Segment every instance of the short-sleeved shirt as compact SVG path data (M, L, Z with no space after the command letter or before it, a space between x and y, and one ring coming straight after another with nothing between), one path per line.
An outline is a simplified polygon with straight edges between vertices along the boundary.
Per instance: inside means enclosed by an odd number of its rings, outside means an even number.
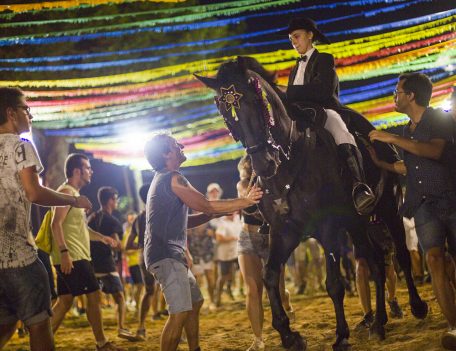
M73 261L85 260L89 261L91 260L90 251L90 239L85 210L82 208L78 208L70 207L70 208L66 215L62 225L63 229L63 235L70 255ZM55 238L53 238L51 253L51 257L54 265L61 265L61 255ZM71 195L76 196L80 196L79 191L70 185L65 183L56 190L60 192L65 189L70 192ZM56 211L54 207L52 211Z
M445 199L443 198L454 196L454 190L451 179L449 170L446 164L440 160L435 160L428 158L418 156L404 150L404 162L407 169L406 182L407 191L405 197L405 201L401 211L404 216L408 218L413 217L416 211L422 202L427 199ZM448 142L452 140L452 129L451 120L442 111L427 107L420 121L412 133L410 129L410 124L404 128L404 137L423 142L427 142L433 139L442 139ZM450 199L444 203L453 201Z
M98 241L90 241L90 246L92 262L96 274L97 273L107 273L116 272L116 265L114 259L113 252L110 246ZM105 236L111 237L115 232L121 239L123 232L123 228L119 221L112 215L104 211L100 210L90 217L89 222L89 227Z
M216 230L216 234L223 236L226 238L232 238L236 239L226 242L218 242L217 247L217 259L221 261L228 261L232 260L237 259L238 255L237 250L237 241L239 237L240 233L242 229L242 224L237 216L232 220L228 220L223 218L219 222Z
M39 173L44 169L35 148L31 142L14 134L0 134L0 251L0 269L24 267L33 263L37 258L36 249L31 241L30 228L30 215L31 203L27 200L25 192L20 179L19 172L26 168L33 167L34 172Z
M182 263L187 266L186 255L185 257L187 238L188 208L172 190L171 184L172 176L180 173L176 171L172 172L164 170L156 173L152 182L148 193L146 209L146 230L144 244L144 259L147 268L154 263L167 258L172 258Z
M214 257L215 251L214 241L213 236L209 235L209 232L213 230L208 223L207 223L197 228L191 229L190 235L188 237L188 247L193 259L193 263L196 264L201 263L201 261L206 263L212 261Z

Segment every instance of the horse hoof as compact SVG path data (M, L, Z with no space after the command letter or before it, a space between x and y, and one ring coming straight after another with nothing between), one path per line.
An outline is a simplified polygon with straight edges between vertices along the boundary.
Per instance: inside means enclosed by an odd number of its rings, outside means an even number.
M350 351L351 349L351 345L348 340L347 338L343 338L343 339L332 345L333 351Z
M282 345L288 350L293 351L305 351L307 347L307 343L305 339L298 333L300 332L292 332L292 340L289 340L293 343L288 347L286 345Z
M369 340L379 341L383 341L385 338L385 331L384 326L376 322L375 321L369 329Z
M411 311L415 318L419 319L423 319L427 316L428 312L428 304L424 301L420 301L417 303L411 303Z

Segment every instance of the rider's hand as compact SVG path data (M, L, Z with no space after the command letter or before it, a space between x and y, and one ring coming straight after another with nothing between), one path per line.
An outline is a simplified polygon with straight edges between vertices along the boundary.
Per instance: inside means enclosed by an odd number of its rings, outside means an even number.
M61 270L63 274L70 274L72 269L74 268L72 259L68 251L61 253Z
M77 196L76 198L75 196L75 201L73 205L73 207L78 208L83 208L89 210L92 208L92 205L89 199L85 196Z
M263 190L255 185L250 189L250 190L246 197L246 198L251 204L255 204L259 203L260 200L263 195Z

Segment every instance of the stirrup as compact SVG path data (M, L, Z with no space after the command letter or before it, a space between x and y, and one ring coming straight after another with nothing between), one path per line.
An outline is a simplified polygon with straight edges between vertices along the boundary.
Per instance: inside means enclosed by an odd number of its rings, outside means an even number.
M375 207L376 203L376 199L374 194L368 185L364 183L358 182L353 187L352 193L352 197L354 204L356 210L358 214L363 215L367 215L371 213Z

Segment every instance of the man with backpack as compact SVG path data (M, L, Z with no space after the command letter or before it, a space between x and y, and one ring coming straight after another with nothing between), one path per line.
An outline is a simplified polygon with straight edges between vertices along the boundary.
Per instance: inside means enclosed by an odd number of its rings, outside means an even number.
M87 296L87 317L95 337L97 350L110 351L122 350L107 340L104 333L100 300L100 288L91 263L90 246L90 240L96 240L113 247L117 247L117 242L110 237L101 234L88 227L84 211L73 207L63 207L55 209L52 221L52 229L53 237L51 257L57 272L57 287L58 299L53 308L52 329L56 333L66 314L73 304L74 297L83 295ZM71 154L66 158L65 166L66 182L58 188L59 192L77 197L81 188L90 183L93 172L88 157L82 154Z

